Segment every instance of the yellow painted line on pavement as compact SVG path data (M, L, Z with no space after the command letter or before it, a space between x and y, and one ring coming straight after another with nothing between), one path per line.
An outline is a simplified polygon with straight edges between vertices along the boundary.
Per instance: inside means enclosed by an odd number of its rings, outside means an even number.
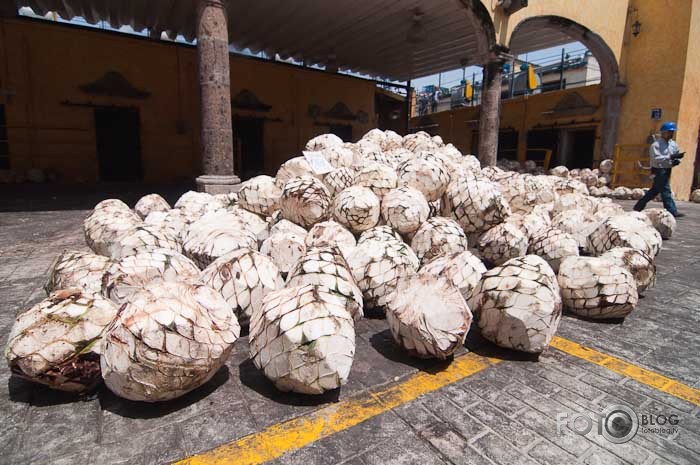
M604 367L610 370L666 393L700 406L700 389L693 388L670 378L609 355L584 346L569 340L555 336L549 345L559 350L579 358Z
M482 357L473 353L469 353L455 358L446 369L433 374L422 372L413 375L398 384L353 397L323 408L310 414L274 425L228 444L220 446L210 451L184 459L175 464L182 465L224 465L259 464L277 458L288 452L296 450L328 436L352 427L410 401L474 374L500 362L498 359Z

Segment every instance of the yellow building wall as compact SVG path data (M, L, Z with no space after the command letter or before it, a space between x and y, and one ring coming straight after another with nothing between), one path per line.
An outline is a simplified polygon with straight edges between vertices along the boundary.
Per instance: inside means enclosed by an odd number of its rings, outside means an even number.
M502 101L500 119L500 130L517 130L520 138L518 154L520 160L525 160L526 150L526 133L532 129L596 127L596 138L594 160L600 160L600 136L599 132L602 110L600 99L600 84L585 87L549 92L532 96L519 97ZM429 119L413 118L411 122L412 127L418 127L428 121L439 126L434 128L434 133L440 135L446 143L451 142L464 154L472 153L473 137L478 128L479 106L458 108L448 111L430 114ZM579 94L587 103L598 106L593 114L566 116L548 117L550 111L566 96L574 92Z
M586 27L603 38L617 58L621 56L623 45L623 40L621 32L625 27L629 0L587 0L583 1L569 0L531 0L528 6L510 15L503 15L501 8L496 8L497 0L482 0L482 2L493 18L497 42L505 47L509 45L511 36L516 26L524 20L532 17L549 15L558 16L570 19ZM647 0L664 4L668 1Z
M192 47L40 21L21 19L0 19L2 43L0 47L0 87L9 93L0 93L0 103L6 107L11 169L21 174L32 167L55 171L62 182L97 182L98 168L93 110L89 107L67 106L63 102L137 107L140 113L141 147L144 181L156 183L190 180L200 172L199 125L199 98L196 50ZM370 81L304 69L298 67L231 55L231 97L243 89L251 90L263 103L273 106L269 112L257 112L234 109L234 114L267 118L264 131L265 171L273 173L284 160L298 155L309 137L329 131L327 127L315 125L308 113L308 106L313 103L326 112L338 101L344 102L354 114L363 110L368 116L367 122L320 119L319 121L353 125L353 138L358 139L375 125L374 103L375 85ZM152 93L144 100L87 95L77 87L98 80L109 70L123 74L134 87Z
M627 31L620 65L622 81L627 85L627 91L623 98L618 137L618 144L644 144L650 134L658 133L662 121L678 121L679 130L675 137L682 150L687 151L687 156L680 166L673 169L672 188L679 199L688 200L692 181L692 172L700 125L700 110L698 106L700 71L700 50L694 39L700 31L699 5L691 0L661 1L648 0L631 1L631 7L636 10L630 16L630 21L638 20L642 25L640 33L636 38ZM663 112L661 121L651 120L652 108L661 108ZM672 27L669 26L669 18L673 18Z

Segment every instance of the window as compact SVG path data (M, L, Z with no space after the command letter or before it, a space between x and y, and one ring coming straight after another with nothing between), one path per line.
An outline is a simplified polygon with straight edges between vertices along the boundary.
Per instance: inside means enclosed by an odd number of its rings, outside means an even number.
M5 170L10 168L9 159L9 146L7 138L7 132L5 112L5 106L0 104L0 169L5 169Z

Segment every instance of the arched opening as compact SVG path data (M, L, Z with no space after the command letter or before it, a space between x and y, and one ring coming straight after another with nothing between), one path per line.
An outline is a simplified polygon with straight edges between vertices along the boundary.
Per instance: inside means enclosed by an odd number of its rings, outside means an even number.
M612 158L617 137L619 117L621 106L621 98L626 88L620 81L618 62L613 52L602 37L579 23L560 16L539 16L526 19L519 23L512 32L509 45L511 53L517 55L562 45L573 42L579 42L586 47L597 61L600 71L601 101L603 109L600 131L600 159Z

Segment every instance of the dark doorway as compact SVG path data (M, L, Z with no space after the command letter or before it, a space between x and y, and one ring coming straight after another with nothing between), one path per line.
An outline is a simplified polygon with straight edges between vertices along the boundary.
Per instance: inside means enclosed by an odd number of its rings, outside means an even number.
M571 151L566 163L568 168L572 169L577 168L592 168L596 133L595 129L587 129L581 130L570 131L570 143Z
M252 177L265 173L264 152L264 119L248 117L234 117L233 124L234 148L234 165L238 174L242 180L246 180Z
M0 169L6 170L10 169L9 156L9 146L6 125L5 106L0 104Z
M352 142L352 126L348 124L333 124L329 125L329 129L330 133L334 134L339 137L345 142Z
M142 179L142 172L140 146L140 122L138 109L130 108L95 108L94 112L98 162L99 168L99 181L111 182L138 181Z
M559 156L560 130L556 129L540 129L529 131L527 135L527 159L542 163L546 160L546 151L551 151L551 155L550 160L557 160ZM554 166L551 161L549 166Z
M518 131L509 130L499 131L498 146L498 152L497 159L502 159L517 160L518 136Z

